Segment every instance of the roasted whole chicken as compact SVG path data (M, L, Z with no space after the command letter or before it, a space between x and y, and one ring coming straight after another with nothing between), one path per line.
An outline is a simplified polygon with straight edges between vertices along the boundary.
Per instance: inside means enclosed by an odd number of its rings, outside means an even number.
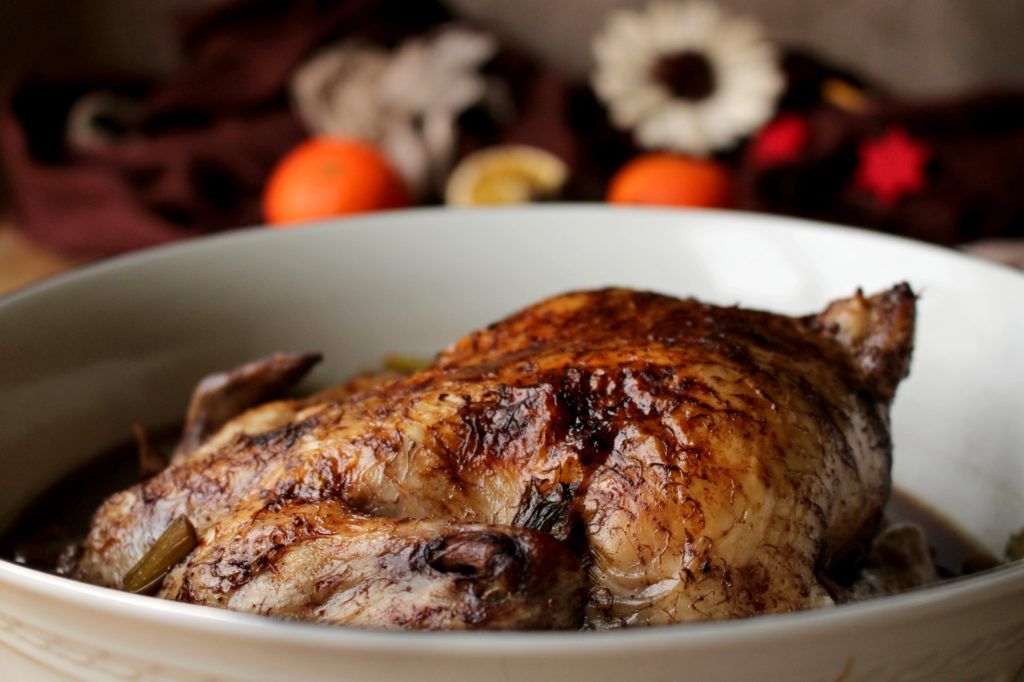
M908 372L914 334L915 296L906 284L885 292L836 301L819 314L796 318L624 289L589 291L552 297L454 343L420 372L366 376L302 399L266 401L300 380L319 356L282 354L203 380L193 396L181 441L167 467L139 485L111 496L96 513L74 574L83 581L118 588L176 520L187 519L197 538L149 587L163 598L294 619L377 628L471 629L600 628L731 618L809 608L836 600L828 572L871 543L890 492L889 407L898 383Z

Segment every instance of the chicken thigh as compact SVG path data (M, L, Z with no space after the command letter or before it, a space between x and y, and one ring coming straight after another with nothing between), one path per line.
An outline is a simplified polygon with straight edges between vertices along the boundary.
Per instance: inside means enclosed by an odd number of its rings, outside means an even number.
M623 289L578 292L550 298L454 343L427 368L409 375L371 378L304 399L266 403L228 420L215 432L186 425L186 436L168 468L137 486L111 496L96 514L76 574L81 580L121 588L125 575L176 517L187 517L198 531L199 545L164 579L159 596L288 618L386 628L601 628L729 618L806 608L831 602L820 576L871 540L890 492L889 407L898 384L908 371L914 332L915 296L905 284L879 294L836 301L820 314L795 318ZM282 364L280 356L271 364L293 379L310 364L303 355Z

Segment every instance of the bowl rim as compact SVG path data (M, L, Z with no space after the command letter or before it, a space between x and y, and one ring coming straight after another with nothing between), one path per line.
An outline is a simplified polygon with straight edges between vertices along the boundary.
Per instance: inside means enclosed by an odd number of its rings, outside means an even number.
M283 621L260 616L145 597L71 580L0 559L0 581L20 590L116 616L141 620L152 626L180 628L255 641L333 649L356 649L381 653L411 653L440 656L573 655L584 652L635 651L639 649L690 648L726 643L731 647L747 641L766 642L797 637L824 627L846 629L947 613L984 599L994 600L1024 588L1024 561L1015 561L984 572L895 595L842 606L727 621L686 623L670 626L602 631L486 632L392 632ZM859 228L804 219L731 210L607 206L602 204L557 203L514 207L485 207L453 210L445 207L427 207L313 221L301 225L301 229L274 230L254 226L162 245L108 258L24 287L0 297L0 308L20 304L48 291L151 262L241 242L281 239L315 239L324 232L348 229L372 229L382 224L428 222L440 219L472 220L485 230L492 215L522 213L534 220L545 214L616 214L641 218L685 216L713 223L745 223L799 234L811 231L927 252L1024 283L1024 272L949 248Z
M1016 278L1024 278L1024 270L953 248L898 235L870 230L866 228L792 216L728 209L603 204L599 202L551 202L516 206L449 207L428 206L390 210L291 223L285 226L252 225L201 235L118 254L76 266L69 270L27 284L0 296L0 306L5 305L106 272L142 265L150 261L186 255L190 252L226 246L230 242L256 242L267 239L298 238L344 229L373 229L375 225L396 222L415 222L434 219L441 215L458 220L471 219L480 230L492 227L486 219L495 215L522 213L538 217L548 212L563 217L565 213L592 214L617 214L625 218L631 214L644 217L668 218L683 216L721 223L759 223L785 231L812 233L828 232L848 238L887 243L891 246L926 251L941 257L946 256L982 269Z
M79 582L0 559L0 581L27 592L103 613L107 617L129 618L149 626L188 630L195 633L234 637L244 640L327 649L354 649L378 653L477 656L557 655L662 649L667 646L677 650L724 644L736 646L751 642L763 643L804 637L826 629L835 633L902 622L917 622L966 609L982 600L992 601L1021 592L1024 585L1024 561L1016 561L983 572L894 595L841 606L759 616L736 620L702 622L600 631L384 631L290 621L137 595Z

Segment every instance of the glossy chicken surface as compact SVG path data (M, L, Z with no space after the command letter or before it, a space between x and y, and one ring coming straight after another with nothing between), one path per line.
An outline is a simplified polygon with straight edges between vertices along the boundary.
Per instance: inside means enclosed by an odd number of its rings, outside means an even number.
M184 438L167 469L134 488L113 495L97 512L77 570L78 578L114 588L174 519L184 514L197 529L201 543L165 578L159 596L288 618L381 628L600 628L741 617L832 603L821 576L873 537L890 491L889 405L910 364L916 297L905 284L870 297L856 296L832 304L821 314L797 318L616 288L554 297L455 342L428 367L411 375L367 377L301 400L267 402L224 421L266 392L241 390L257 376L264 387L293 380L312 363L311 356L280 355L204 382L194 397ZM211 410L224 425L215 430L194 427ZM217 397L248 396L228 408Z

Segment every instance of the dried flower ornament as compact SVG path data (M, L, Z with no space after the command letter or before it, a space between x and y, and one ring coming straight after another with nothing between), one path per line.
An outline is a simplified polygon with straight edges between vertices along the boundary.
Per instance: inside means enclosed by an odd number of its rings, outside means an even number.
M82 151L106 149L117 146L125 137L130 136L142 113L142 106L137 100L114 93L103 91L91 91L79 97L70 108L66 121L66 138L71 149Z
M771 118L784 83L775 52L756 23L726 14L714 5L703 2L655 2L642 11L620 11L613 14L593 45L596 64L592 79L595 90L608 107L615 125L632 130L638 143L647 148L673 150L702 156L731 147Z
M329 135L355 137L376 140L381 138L387 124L382 114L384 107L377 93L377 87L389 61L389 54L384 50L354 40L343 42L322 51L297 68L291 79L290 86L294 109L307 128L313 135Z
M497 86L480 72L481 67L495 55L498 46L492 36L452 25L427 37L411 39L392 52L355 41L345 41L323 51L298 68L292 78L291 91L296 111L312 134L362 138L378 144L416 194L423 194L439 187L452 162L456 140L455 120L462 111L488 99Z

